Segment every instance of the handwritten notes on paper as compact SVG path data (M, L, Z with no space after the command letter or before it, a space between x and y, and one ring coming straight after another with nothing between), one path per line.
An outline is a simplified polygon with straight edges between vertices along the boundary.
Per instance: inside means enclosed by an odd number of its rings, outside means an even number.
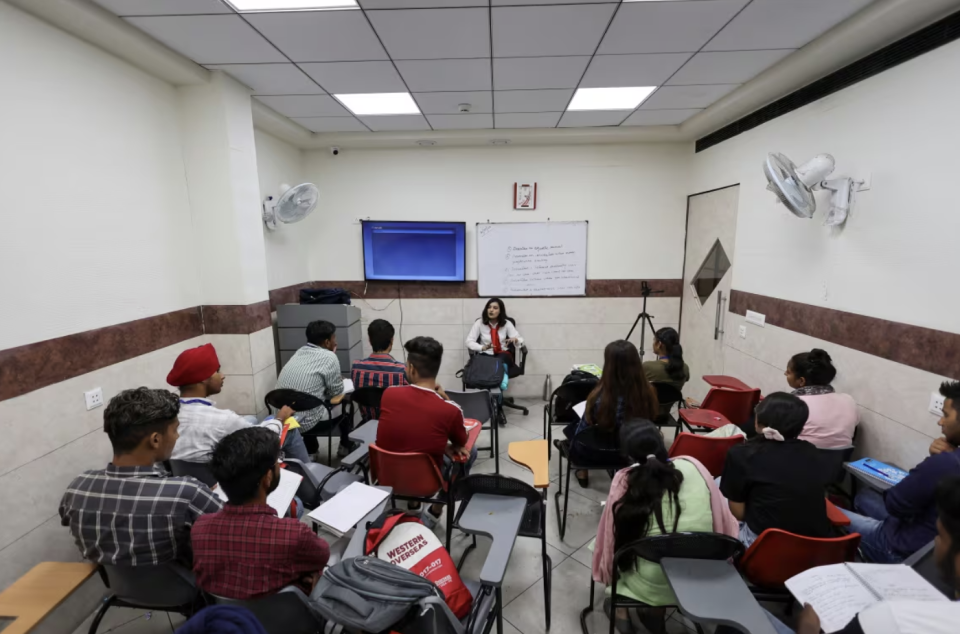
M478 225L477 233L478 247L478 283L480 296L568 296L585 294L586 274L586 244L587 222L549 222L545 223L506 223Z

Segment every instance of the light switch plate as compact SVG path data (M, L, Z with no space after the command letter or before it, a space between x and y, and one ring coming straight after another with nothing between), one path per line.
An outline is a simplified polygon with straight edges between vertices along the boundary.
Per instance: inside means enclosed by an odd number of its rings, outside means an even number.
M945 397L938 392L932 392L928 410L932 414L943 417L943 409Z
M745 340L747 333L747 329L746 325L740 325L739 328L739 332L740 338L744 338Z
M760 327L764 327L765 323L765 315L754 311L746 310L746 322L756 325Z

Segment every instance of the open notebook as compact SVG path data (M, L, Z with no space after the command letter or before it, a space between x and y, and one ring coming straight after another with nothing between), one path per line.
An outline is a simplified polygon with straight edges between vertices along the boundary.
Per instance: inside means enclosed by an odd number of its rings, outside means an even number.
M911 568L902 564L868 564L844 563L813 568L791 578L785 582L787 588L800 604L810 603L819 616L823 631L828 634L841 630L862 610L880 601L914 600L929 601L949 601L946 597Z
M310 512L309 517L321 525L327 530L335 535L342 536L351 530L367 515L372 511L388 497L389 493L382 489L369 486L359 482L354 482L339 492L329 500Z
M296 493L303 478L301 475L282 469L280 471L280 481L277 489L270 493L267 499L267 504L276 510L279 517L284 517L290 509L290 505ZM222 501L227 502L227 497L221 486L217 486L214 491Z

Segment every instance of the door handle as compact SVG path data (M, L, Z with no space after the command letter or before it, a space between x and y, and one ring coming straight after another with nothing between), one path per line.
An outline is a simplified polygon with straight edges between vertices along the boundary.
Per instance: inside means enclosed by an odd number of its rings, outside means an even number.
M721 320L723 308L726 304L726 299L723 295L722 291L718 291L717 310L715 321L715 332L714 339L718 341L720 335L724 334L724 330L721 329Z

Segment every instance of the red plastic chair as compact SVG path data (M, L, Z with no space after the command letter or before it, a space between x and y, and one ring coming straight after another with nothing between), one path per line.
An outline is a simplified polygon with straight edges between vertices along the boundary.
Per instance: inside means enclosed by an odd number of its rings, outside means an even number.
M783 601L792 601L792 597L784 586L784 582L795 575L815 567L853 561L857 553L861 537L859 533L852 533L838 538L815 538L802 536L777 529L769 529L764 531L747 550L739 564L739 571L751 585L751 591L758 600Z
M715 388L711 389L698 409L680 408L679 413L682 421L692 431L693 426L715 429L727 423L715 422L704 412L711 412L735 424L740 425L751 420L755 409L760 400L760 392L759 388L748 390L735 390Z
M722 475L726 456L730 448L744 442L744 437L739 435L731 437L714 438L681 431L676 438L669 451L669 457L688 456L695 458L705 466L712 476L717 477Z
M850 519L835 505L828 499L826 499L826 511L828 519L834 526L849 526L851 523Z

